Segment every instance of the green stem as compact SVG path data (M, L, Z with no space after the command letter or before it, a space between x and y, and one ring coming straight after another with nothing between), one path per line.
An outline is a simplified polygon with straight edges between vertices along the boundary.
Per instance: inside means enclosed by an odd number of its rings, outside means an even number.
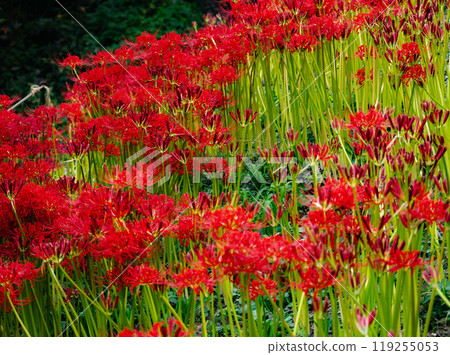
M8 291L6 294L9 302L14 313L18 321L22 327L23 330L28 337L32 337L31 336L22 320L21 319L10 297Z
M207 337L208 336L207 332L205 316L204 305L204 297L202 292L200 292L200 297L201 311L202 329L202 335L203 337Z

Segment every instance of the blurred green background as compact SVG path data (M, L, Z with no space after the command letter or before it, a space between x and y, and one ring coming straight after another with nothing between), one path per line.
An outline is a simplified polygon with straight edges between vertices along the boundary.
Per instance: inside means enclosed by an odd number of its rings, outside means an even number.
M69 80L61 68L55 64L55 59L63 59L67 53L80 56L100 50L99 46L55 0L1 0L0 5L0 94L23 97L29 93L30 85L45 82L52 90L52 99L53 103L62 101L61 93ZM94 0L58 0L102 45L109 49L120 47L124 38L132 39L144 31L151 33L158 32L159 36L171 31L182 33L191 30L193 20L202 25L204 13L216 14L220 9L216 0Z

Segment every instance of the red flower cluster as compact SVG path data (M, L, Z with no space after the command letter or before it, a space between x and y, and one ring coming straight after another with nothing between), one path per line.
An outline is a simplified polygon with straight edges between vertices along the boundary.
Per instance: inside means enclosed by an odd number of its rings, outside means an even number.
M5 307L7 312L11 311L11 306L22 305L29 303L31 299L21 299L19 298L24 286L25 281L30 281L32 284L39 274L40 270L35 268L33 264L29 262L19 263L21 262L11 262L5 263L0 258L0 306Z
M117 334L117 337L186 337L189 335L188 332L183 330L182 323L169 317L166 327L165 322L161 322L155 323L150 331L144 332L146 331L130 330L126 329Z

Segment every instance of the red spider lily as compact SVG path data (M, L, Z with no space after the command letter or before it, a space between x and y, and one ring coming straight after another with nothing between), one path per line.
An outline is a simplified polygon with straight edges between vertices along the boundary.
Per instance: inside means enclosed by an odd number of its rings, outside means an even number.
M319 265L324 262L328 254L328 247L335 244L335 240L333 235L326 232L320 231L314 229L308 232L308 240L300 242L296 241L299 246L295 248L297 253L300 249L303 249L299 255L296 255L292 252L290 256L291 259L297 267L303 268L307 266L304 265ZM296 264L300 263L300 265Z
M362 142L366 142L365 149L369 157L375 164L380 165L384 162L386 158L394 143L393 139L390 133L386 132L381 129L377 127L378 128L371 128L363 131L360 127L357 131L359 137Z
M78 298L79 294L79 293L78 289L74 288L64 288L64 294L66 295L64 299L65 304L66 303L70 302L73 298Z
M18 98L12 98L12 100L9 96L5 95L0 95L0 111L7 110L14 102L18 100Z
M2 286L0 284L0 301L1 307L5 309L7 313L11 311L11 306L9 302L10 299L12 303L15 307L25 305L31 302L31 299L19 299L19 298L21 291L15 288Z
M385 191L388 192L393 195L396 199L400 201L404 201L405 199L405 195L402 189L399 181L395 178L391 178L387 183Z
M192 269L185 267L178 274L170 273L170 275L173 280L172 287L178 288L177 295L181 296L184 289L187 288L191 288L198 296L201 292L206 293L212 293L215 285L215 281L212 277L208 272L206 268L199 267Z
M342 216L338 215L335 211L331 210L325 211L327 210L313 210L308 213L307 218L301 221L305 227L309 225L313 226L317 226L320 228L324 228L331 231L334 230L337 225L339 225L342 220Z
M362 45L358 47L358 49L355 54L355 58L357 57L363 60L366 55L367 57L368 51L367 47L366 45Z
M303 34L296 34L292 36L288 44L289 49L293 52L297 52L299 50L305 50L309 52L313 51L318 44L320 43L315 36L314 36L310 34L307 33Z
M274 280L266 279L260 280L256 279L258 280L253 280L249 286L248 290L250 299L254 301L257 297L262 296L266 296L267 294L275 300L275 298L279 291L278 288L277 284Z
M351 274L349 276L349 283L351 287L355 292L355 294L359 294L362 288L366 282L367 280L366 276L361 277L360 271L357 271L355 275Z
M261 236L258 232L242 231L232 231L217 237L216 243L218 250L217 256L220 263L220 268L226 275L234 275L240 273L256 273L270 270L270 266L265 251L265 244Z
M311 289L315 292L330 286L334 285L337 281L337 271L330 268L326 266L320 266L320 267L308 265L304 270L302 266L298 270L300 274L301 278L301 282L295 286L301 290L306 293Z
M278 164L282 166L288 165L290 163L294 156L294 152L289 150L285 151L280 151L277 145L273 145L275 146L269 151L269 155L268 156L266 152L263 153L259 148L260 155L265 158L271 157L271 162L277 163Z
M130 267L127 269L123 277L123 281L125 285L130 287L131 291L140 285L145 285L149 286L153 289L166 285L165 274L156 269L153 265L146 264L148 265L141 265Z
M152 163L147 164L139 162L134 166L130 167L126 165L124 169L121 169L118 165L109 169L104 164L104 176L102 176L103 183L104 182L111 185L119 190L125 187L132 186L139 189L143 189L155 186L165 173L163 169L163 165L156 166Z
M440 126L445 124L449 117L450 113L449 109L444 112L444 110L438 109L434 103L429 101L424 101L421 106L424 111L428 113L427 117L425 118L434 124Z
M236 81L239 77L237 73L235 68L231 66L225 66L227 67L222 67L217 69L210 74L210 79L212 84L218 84L222 85L231 84Z
M365 166L353 165L349 167L342 167L338 164L338 169L343 179L353 188L354 188L360 183L361 183L364 178L369 167L367 163Z
M361 233L361 227L358 219L357 216L353 215L345 215L342 221L343 226L343 230L344 230L347 236L353 235L358 237Z
M67 144L67 151L70 156L78 158L81 157L87 153L87 152L90 148L90 143L86 140L79 141L81 142L72 141Z
M35 269L33 264L29 262L22 263L16 262L12 262L6 263L0 259L0 284L4 286L13 285L19 285L26 280L33 281L39 273L40 271L39 269Z
M43 126L49 123L53 125L61 123L59 115L59 111L58 109L54 107L41 106L39 107L33 111L33 115L35 119L37 119L40 124L42 122ZM53 133L50 127L50 131L54 134L59 134L59 132L54 130L53 129Z
M397 235L392 242L392 247L391 245L389 236L385 234L387 233L382 233L382 235L377 237L376 239L372 240L369 237L368 242L368 243L373 252L379 256L383 256L384 257L388 255L390 249L395 250L400 250L404 248L405 244L405 242L399 242L399 238Z
M197 250L193 253L196 255L196 261L191 264L195 267L198 265L205 268L211 268L212 272L214 278L219 278L217 271L220 271L219 267L221 264L220 253L216 248L214 244L210 244L203 249Z
M364 184L364 194L360 193L365 197L361 199L364 204L370 205L371 204L380 205L386 202L388 191L385 183L384 176L382 179L378 179L374 182L370 181L371 180L366 180Z
M411 207L414 202L414 201L423 199L429 196L429 192L427 190L425 183L422 181L413 181L412 183L410 178L408 178L408 202Z
M428 265L423 272L422 276L427 283L433 285L437 285L440 279L439 271L437 266L434 266Z
M69 54L63 61L58 61L59 64L63 67L69 67L73 70L77 69L75 68L78 67L82 67L90 63L86 60L80 59L78 56L72 55Z
M27 238L25 242L28 244L31 239L37 238L36 233L40 233L39 237L45 238L44 233L44 229L48 231L56 219L60 218L61 214L68 213L68 202L58 190L54 184L47 184L47 186L38 185L33 183L28 183L23 185L19 195L14 198L14 208L17 213L17 219L14 215L11 202L6 199L3 195L0 195L0 208L3 212L0 221L0 230L7 231L12 231L17 228L22 228L24 232L20 234ZM35 221L35 220L39 221L35 223L29 221Z
M437 165L439 161L444 155L448 148L440 144L438 146L435 153L433 155L432 148L432 144L429 140L419 145L419 150L421 154L423 161L427 166L431 166L432 167L430 173L431 174L433 174L434 170Z
M82 254L78 254L79 251L78 251L72 255L67 256L60 264L63 269L72 277L73 277L74 273L77 272L87 272L89 271L88 264L86 257L87 253L85 249Z
M19 159L27 159L28 153L29 155L28 149L26 146L19 143L12 144L10 143L6 143L0 146L0 158L5 161L8 161L15 162Z
M403 269L410 269L412 275L415 268L424 265L428 263L420 258L420 251L408 251L394 250L396 251L390 252L389 257L387 261L387 265L392 267L388 271L392 273L398 270Z
M314 162L320 160L325 163L325 166L327 166L327 161L333 157L333 156L329 154L329 149L330 151L329 145L320 145L308 143L307 149L303 143L300 143L300 144L297 148L298 153L305 159L309 158L310 159Z
M373 322L375 319L376 314L376 310L375 309L370 312L366 315L362 313L360 307L356 307L356 324L358 329L362 334L367 336L369 327ZM364 312L367 313L367 312L364 308Z
M323 303L321 297L318 296L317 292L315 292L313 296L312 302L313 308L314 313L322 314L326 314L331 305L329 301L327 296L323 299Z
M427 197L415 200L414 207L410 212L411 218L419 220L424 220L430 223L437 222L442 222L446 219L446 214L449 208L449 203L444 203L441 199L437 200L433 200Z
M167 327L164 322L154 323L152 329L146 332L145 331L131 330L126 329L118 333L117 337L186 337L190 335L187 331L183 330L183 326L181 322L170 317L167 322Z
M337 208L353 209L355 206L355 200L352 187L344 180L336 180L328 177L324 185L318 189L318 195L317 199L312 202L312 206L321 209L326 210L330 208L329 206L331 205ZM361 190L356 198L360 199L362 195L362 191Z
M150 112L139 112L141 113L131 112L129 113L129 117L137 127L143 128L145 129L149 127L151 123L152 117L156 115L158 113L153 111L148 111Z
M128 192L120 190L115 191L112 187L109 191L108 199L104 203L104 209L110 216L119 220L124 220L133 208L134 201L132 201L132 198Z
M206 113L202 115L201 120L202 123L204 127L207 131L211 133L220 131L223 128L221 123L222 121L222 115L218 114L212 114Z
M258 229L262 227L260 224L252 222L256 215L258 210L249 211L239 206L236 207L229 205L220 209L207 213L204 218L204 226L207 228L219 229L222 228L226 230Z
M357 254L356 253L357 240L355 240L352 245L340 245L337 247L338 251L334 253L336 258L343 269L347 269L354 268L358 266Z
M18 195L22 188L24 184L23 180L20 181L8 179L4 179L0 184L0 188L5 195L8 199L13 200Z
M296 247L299 246L297 242L292 243L286 239L286 237L279 235L275 235L263 239L262 241L264 245L265 250L264 255L267 259L272 265L272 269L275 269L279 266L283 266L287 262L294 259L299 256L296 251Z
M6 307L6 311L9 312L11 308L9 302L7 300L8 296L14 306L28 304L31 300L18 299L23 288L23 283L28 280L33 283L40 272L40 269L35 269L33 264L30 262L19 263L21 262L10 262L6 263L0 259L0 305Z
M47 261L51 261L57 263L61 263L66 256L66 255L75 253L79 255L83 250L87 248L89 242L86 240L82 241L74 239L68 240L65 238L61 238L54 242L43 242L35 244L30 247L31 254L35 257L42 260Z
M361 45L355 53L355 58L359 58L364 61L365 57L369 56L369 50L366 45ZM382 57L378 54L377 49L376 47L372 46L370 48L370 56L372 57L379 58Z
M177 225L169 226L168 230L172 235L180 241L183 246L188 246L190 241L194 244L198 243L207 239L207 234L204 230L203 223L203 217L197 214L193 213L185 216L179 217Z
M387 270L392 273L402 269L410 269L411 273L413 273L415 268L427 264L427 262L420 258L420 251L405 251L401 250L405 247L405 242L399 242L399 236L395 237L390 247L389 238L386 234L373 241L369 239L368 241L371 248L377 256L369 258L369 261L373 266L376 269L384 271L387 266L391 267Z
M289 129L286 133L286 138L289 143L289 144L293 146L298 139L299 135L299 132L297 131L293 132L295 131L293 129Z
M145 199L143 197L136 206L136 211L149 218L155 221L159 221L163 222L165 220L170 221L174 215L175 207L173 199L165 195L147 195Z
M278 206L278 209L275 217L273 213L272 214L272 210L270 206L267 206L265 212L265 222L273 227L276 227L278 224L280 219L282 218L283 210L281 206Z
M319 17L315 16L311 17L308 24L309 29L316 37L321 38L325 38L330 41L333 38L337 39L345 35L345 26L336 16L330 15L324 15Z
M362 221L365 227L366 232L373 234L371 235L375 235L379 234L379 232L383 231L386 226L390 222L391 218L391 214L387 213L380 218L380 223L379 221L378 227L375 228L371 223L370 220L370 216L362 216Z
M365 128L378 127L382 129L386 127L387 123L385 119L381 113L376 110L377 109L372 108L366 113L360 111L356 113L349 116L350 123L346 124L343 124L343 126L349 129L354 129L356 130L360 128Z
M100 296L101 303L102 303L106 310L112 310L116 309L117 306L120 298L118 295L116 295L114 301L113 300L110 292L106 298L105 293L106 292L102 292Z
M67 193L68 196L70 197L74 196L79 193L80 187L80 182L78 181L73 177L62 176L57 182L61 190Z
M418 117L410 117L404 114L401 114L392 119L391 115L386 115L389 122L389 126L397 131L401 132L405 134L405 138L409 140L412 136L415 137L421 137L423 134L424 128L427 121L426 118L422 119Z
M415 61L420 58L420 53L419 46L418 44L414 42L409 42L411 43L403 43L401 49L396 52L397 59L400 63L400 65L407 64L408 64Z
M240 126L245 127L251 123L255 120L257 116L257 112L253 112L251 109L245 109L244 117L243 115L242 117L241 111L237 108L236 113L230 112L230 115L234 121L240 125Z
M177 161L184 165L186 165L191 158L193 153L187 148L183 150L179 149L177 149L171 153L171 156ZM214 124L214 120L217 120L218 116L214 119L210 118L206 119L207 121L205 125L208 124L208 125L212 125Z
M403 82L407 87L411 80L412 80L416 82L419 86L423 86L426 79L426 73L422 66L419 64L413 65L415 66L405 68L401 77L402 82Z
M359 85L363 85L366 79L366 73L365 68L362 68L358 70L354 76L354 77ZM370 74L370 79L373 80L373 69L371 69Z
M248 285L248 289L250 299L254 301L259 297L269 295L275 302L276 296L279 292L277 282L273 280L266 276L263 278L256 277L254 280L249 280L247 285L242 285L240 281L237 276L234 283L244 291Z
M91 253L96 259L100 259L104 258L109 259L113 259L119 264L130 262L139 257L145 258L151 255L155 251L152 247L155 238L151 233L147 233L147 228L143 229L139 222L134 225L129 225L128 230L118 231L114 229L108 229L104 234L104 235L98 238L91 243Z
M183 194L179 202L179 207L181 211L190 210L194 213L203 216L211 209L212 205L212 201L210 196L204 192L200 192L197 198L193 197L188 194Z

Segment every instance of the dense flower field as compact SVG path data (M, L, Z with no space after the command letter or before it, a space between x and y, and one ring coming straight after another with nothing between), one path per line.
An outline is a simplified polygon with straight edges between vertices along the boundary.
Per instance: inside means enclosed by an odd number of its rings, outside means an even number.
M83 59L71 54L59 63L71 72L64 103L57 107L43 106L21 115L9 109L17 99L0 96L0 336L428 336L437 305L448 310L449 182L450 88L447 78L450 68L448 53L450 26L447 0L266 0L250 1L226 0L226 15L207 18L205 26L188 35L166 34L160 39L146 32L110 54L104 50Z

